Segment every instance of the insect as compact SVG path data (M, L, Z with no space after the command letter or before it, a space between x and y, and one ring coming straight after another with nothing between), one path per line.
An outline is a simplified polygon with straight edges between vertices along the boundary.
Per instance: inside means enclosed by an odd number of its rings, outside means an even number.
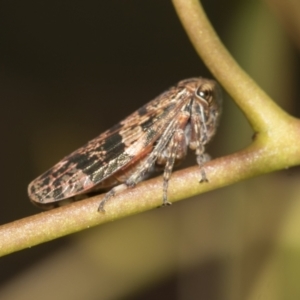
M163 205L169 204L167 196L168 184L174 165L185 158L188 147L195 151L197 162L200 167L201 182L208 181L203 166L206 161L205 146L215 134L221 112L222 95L219 85L213 80L201 78L191 78L182 81L157 97L117 124L63 159L46 172L30 183L28 189L29 198L36 204L50 208L57 206L58 202L66 199L73 200L78 196L105 189L111 188L99 205L98 211L104 211L105 203L113 196L129 187L133 187L156 168L163 168Z

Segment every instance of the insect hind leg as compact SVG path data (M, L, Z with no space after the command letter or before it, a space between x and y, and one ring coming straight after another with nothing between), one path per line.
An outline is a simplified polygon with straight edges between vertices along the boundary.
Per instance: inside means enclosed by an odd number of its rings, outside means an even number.
M98 211L105 211L104 208L105 203L112 197L118 193L134 186L145 178L148 173L150 173L157 159L160 160L165 161L163 191L163 206L172 204L167 199L168 183L170 179L175 160L175 159L182 158L186 155L186 148L187 148L184 130L190 116L188 112L184 111L177 116L177 119L170 123L169 127L165 131L150 154L138 162L131 170L130 166L127 171L129 171L126 176L127 180L120 180L125 183L111 189L106 195L99 205ZM164 157L165 149L167 154Z
M101 200L101 201L98 208L98 212L105 212L105 211L104 207L107 201L114 196L119 193L127 189L128 187L125 183L114 187L108 192L106 194L103 200Z
M126 189L134 187L136 184L145 179L150 172L151 174L152 168L151 163L149 166L148 158L147 156L130 165L116 173L114 177L114 181L120 183L120 184L114 186L111 190L107 192L104 198L100 203L98 209L99 212L105 212L104 206L108 200L121 192L126 190Z

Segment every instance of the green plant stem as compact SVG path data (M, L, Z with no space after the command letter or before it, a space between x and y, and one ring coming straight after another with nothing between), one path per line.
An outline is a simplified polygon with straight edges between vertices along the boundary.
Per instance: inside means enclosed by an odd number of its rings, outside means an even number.
M222 43L212 27L204 12L200 2L197 0L173 0L173 4L182 23L194 47L212 73L231 96L244 113L256 134L255 137L255 143L259 144L264 153L265 157L264 165L266 169L272 170L300 164L300 159L299 147L300 137L299 133L300 129L299 120L289 115L278 106L241 68L232 57Z
M97 209L103 195L101 195L48 211L0 226L0 256L6 255L10 253L34 246L90 227L161 206L162 202L162 176L143 182L136 187L128 190L116 196L107 203L105 213L98 213ZM174 202L242 180L254 176L258 170L254 170L261 164L254 162L262 159L263 156L259 155L260 149L252 145L247 149L235 154L208 162L206 166L206 173L211 182L199 184L200 172L197 166L189 168L173 173L169 188L169 201Z
M179 17L194 47L211 72L218 80L236 102L245 114L255 132L263 132L270 128L270 124L281 120L290 118L287 114L277 106L241 68L226 49L212 27L199 1L197 0L173 0L173 3Z

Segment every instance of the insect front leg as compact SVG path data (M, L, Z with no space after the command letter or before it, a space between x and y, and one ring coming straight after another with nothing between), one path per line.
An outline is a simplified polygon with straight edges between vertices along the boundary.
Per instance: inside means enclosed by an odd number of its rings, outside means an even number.
M196 112L196 110L193 106L192 110L191 123L191 137L189 145L192 150L195 150L196 154L196 159L198 164L200 168L201 176L200 182L208 182L208 181L204 167L203 167L205 163L206 162L210 159L209 156L205 155L204 151L205 151L204 145L206 144L208 140L207 129L203 113ZM202 107L200 107L200 111L202 112L203 111Z

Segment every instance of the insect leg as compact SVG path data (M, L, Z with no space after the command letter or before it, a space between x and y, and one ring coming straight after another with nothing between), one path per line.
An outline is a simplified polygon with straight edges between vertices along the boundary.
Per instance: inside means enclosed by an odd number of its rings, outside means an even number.
M203 109L203 108L200 104L198 107L194 106L192 107L191 126L191 135L190 148L195 149L196 153L196 159L198 164L200 168L201 176L200 182L208 182L208 181L205 170L203 167L204 163L210 158L204 153L204 146L207 142L208 140L207 129L205 121L205 115Z
M113 180L113 182L117 183L121 183L121 184L114 186L111 190L107 192L103 200L102 199L99 205L98 210L99 211L105 212L105 211L104 207L106 202L112 197L121 192L127 189L129 186L126 182L128 178L130 178L132 174L135 174L137 169L139 168L139 166L143 165L145 160L147 160L147 156L142 158L141 158L137 161L122 169L114 175ZM143 180L145 176L140 176L138 182Z
M172 172L174 164L177 154L178 150L186 148L186 141L184 133L185 132L181 129L177 129L179 130L176 130L169 144L169 151L167 151L168 155L166 159L166 164L164 169L163 180L163 206L170 205L172 204L168 200L168 194L167 196L168 189L168 185Z
M106 194L103 200L101 200L101 201L98 208L98 212L105 212L105 211L104 207L106 202L112 197L118 193L119 193L127 189L128 187L125 183L123 184L119 184L121 185L116 186L113 188L108 192Z
M148 171L153 167L155 162L160 155L164 152L175 131L176 122L172 122L170 125L164 132L160 138L150 154L148 155L144 161L130 177L126 180L126 184L131 187L135 186L138 182L140 182Z
M189 113L185 112L180 112L178 116L169 125L165 130L150 154L143 159L136 167L134 171L128 178L125 183L117 186L113 188L109 191L101 202L99 206L98 211L105 211L104 206L107 201L116 194L123 191L129 187L134 187L136 184L144 179L145 175L153 166L158 157L163 154L165 150L169 150L167 148L171 140L176 136L173 143L175 145L170 147L175 149L170 152L174 153L174 157L170 156L170 157L166 162L166 166L164 178L164 194L163 203L167 205L167 193L168 181L173 167L176 154L176 149L178 145L179 140L176 133L179 129L182 133L185 126L189 118Z

